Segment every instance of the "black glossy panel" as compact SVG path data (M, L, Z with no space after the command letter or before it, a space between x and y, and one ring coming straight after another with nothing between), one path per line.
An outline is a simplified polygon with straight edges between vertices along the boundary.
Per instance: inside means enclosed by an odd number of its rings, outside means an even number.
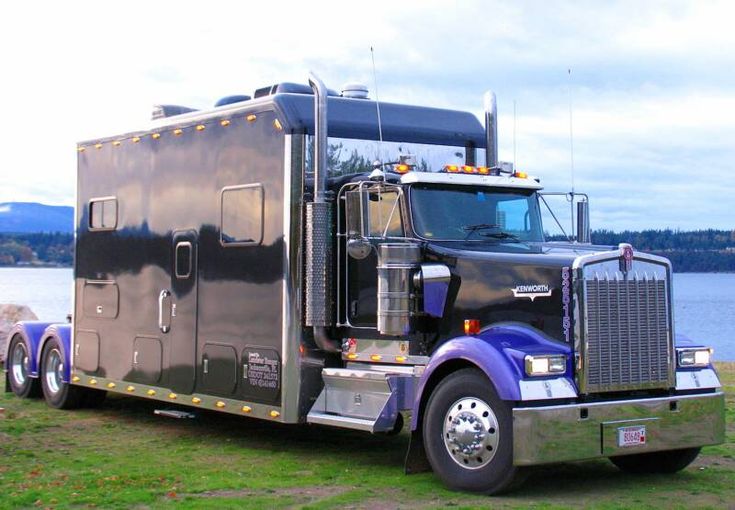
M112 281L86 281L83 288L82 298L83 304L83 313L86 318L95 318L112 319L116 318L118 314L119 298L119 290L117 284Z
M234 393L236 382L237 384L237 354L235 348L229 345L205 344L203 349L202 360L202 369L201 373L203 389L211 393L227 395Z
M161 380L163 348L161 342L158 338L138 337L134 340L132 364L130 379L137 382L148 384L158 384Z
M96 372L99 367L99 362L100 340L98 335L95 331L77 330L74 339L75 343L74 360L75 366L84 371L90 373Z

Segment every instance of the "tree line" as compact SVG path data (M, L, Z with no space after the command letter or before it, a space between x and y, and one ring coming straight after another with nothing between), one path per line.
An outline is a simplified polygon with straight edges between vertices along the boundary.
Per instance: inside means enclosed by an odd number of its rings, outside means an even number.
M654 230L614 232L609 230L596 230L592 232L592 240L594 244L616 246L621 242L631 243L636 250L650 252L671 259L675 272L735 272L735 230L731 231L710 229L693 231L666 230ZM74 239L72 234L63 233L5 234L0 233L0 266L46 265L57 266L71 266L73 262Z

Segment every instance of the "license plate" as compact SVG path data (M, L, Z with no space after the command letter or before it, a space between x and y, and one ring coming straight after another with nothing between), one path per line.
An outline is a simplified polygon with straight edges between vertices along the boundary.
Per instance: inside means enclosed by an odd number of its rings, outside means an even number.
M622 427L618 428L618 446L621 447L638 446L646 444L646 426L629 426L627 427Z

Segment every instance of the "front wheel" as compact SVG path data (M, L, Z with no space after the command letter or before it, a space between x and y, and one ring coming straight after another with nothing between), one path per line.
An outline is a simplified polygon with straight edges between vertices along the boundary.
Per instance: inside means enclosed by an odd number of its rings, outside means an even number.
M480 370L469 368L460 370L450 375L437 386L427 404L423 425L423 437L427 456L432 469L447 486L453 489L495 494L513 489L523 481L523 471L513 465L513 435L511 406L499 398L492 384Z
M30 354L26 345L22 338L18 334L11 339L6 364L11 391L18 397L25 398L39 396L39 380L30 376Z
M684 449L645 453L614 457L609 458L611 462L623 471L636 474L669 473L673 473L683 469L696 459L702 448L689 448Z

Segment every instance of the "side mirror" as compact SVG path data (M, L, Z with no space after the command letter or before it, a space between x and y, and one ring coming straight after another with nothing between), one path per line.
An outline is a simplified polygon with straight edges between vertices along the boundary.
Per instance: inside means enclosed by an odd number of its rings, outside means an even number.
M591 233L589 215L589 202L586 200L582 200L577 203L577 228L576 239L578 243L582 243L591 244Z

